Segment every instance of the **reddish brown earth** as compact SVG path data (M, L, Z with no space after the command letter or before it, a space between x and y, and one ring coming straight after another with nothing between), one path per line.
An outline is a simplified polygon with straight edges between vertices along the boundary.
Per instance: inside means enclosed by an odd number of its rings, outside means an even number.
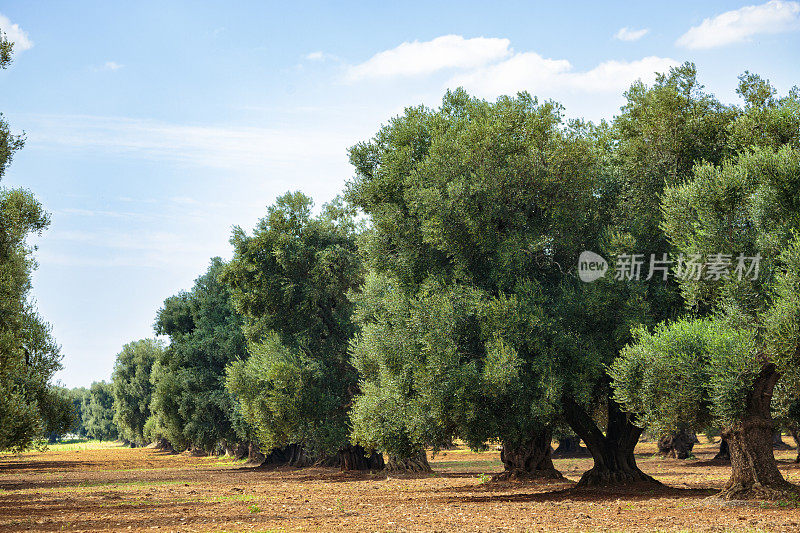
M697 458L684 461L654 456L655 443L644 443L637 448L639 465L670 488L656 491L644 487L623 492L605 491L575 492L570 483L490 482L491 474L502 470L498 452L475 453L459 448L439 454L431 460L435 474L411 476L343 473L329 468L254 470L229 459L172 455L150 449L131 449L115 446L96 449L60 450L0 456L0 531L477 531L762 531L800 532L800 509L797 502L723 504L709 497L726 480L729 467L709 464L717 445L704 444L694 447ZM555 465L571 480L577 480L591 459L556 459ZM800 466L790 462L795 450L776 452L783 474L800 485Z

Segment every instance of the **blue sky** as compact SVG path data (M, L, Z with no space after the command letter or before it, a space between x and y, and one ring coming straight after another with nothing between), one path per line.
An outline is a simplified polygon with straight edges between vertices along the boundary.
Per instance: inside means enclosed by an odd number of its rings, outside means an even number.
M446 88L460 85L486 99L523 90L564 103L568 117L611 118L622 104L622 92L634 79L653 80L653 73L690 59L697 64L701 81L725 102L736 102L737 76L747 69L764 75L783 93L800 81L800 5L796 2L678 2L653 4L626 2L404 2L400 3L162 2L3 2L0 6L0 26L16 44L15 64L0 74L0 107L14 131L26 131L28 144L16 157L2 184L32 189L52 214L52 227L38 240L40 269L35 273L35 299L63 348L65 368L56 377L71 387L110 377L114 358L125 342L153 335L154 316L165 298L192 285L213 256L230 257L229 235L234 224L250 229L279 194L300 188L321 204L335 197L351 174L346 148L373 135L381 124L410 104L436 105Z

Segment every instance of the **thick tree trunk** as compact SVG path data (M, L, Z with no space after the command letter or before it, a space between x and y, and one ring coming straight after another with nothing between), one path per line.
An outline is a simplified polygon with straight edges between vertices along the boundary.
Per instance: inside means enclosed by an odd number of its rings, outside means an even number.
M314 458L310 456L302 445L298 444L290 444L280 448L273 448L266 456L262 466L268 467L289 466L297 468L301 468L311 466L315 464Z
M784 479L777 467L772 448L774 426L770 411L770 405L774 388L780 376L774 364L766 363L755 381L748 396L745 413L741 420L724 430L723 436L727 438L730 450L732 471L730 479L719 496L726 499L783 499L790 493L797 493L800 488L791 484Z
M521 479L528 478L555 479L563 479L562 475L554 466L552 460L551 438L553 433L548 428L527 441L520 443L514 443L504 442L501 451L501 460L504 465L504 472L495 476L493 480Z
M170 453L174 453L173 447L169 441L165 438L159 438L155 443L154 449L165 451Z
M790 429L790 431L792 436L795 442L798 454L794 462L796 463L800 463L800 429L794 427Z
M684 429L668 435L663 435L658 442L658 448L660 453L665 457L670 457L680 459L686 459L691 456L693 448L697 440L696 434L688 430Z
M773 433L773 449L788 450L793 448L783 441L781 432L782 431L778 430Z
M585 457L590 456L588 449L580 445L580 438L566 437L558 440L558 446L552 454L552 457Z
M728 462L730 461L730 452L729 445L727 439L723 436L720 442L720 447L718 452L712 460Z
M248 444L248 452L247 454L248 464L259 465L263 464L265 459L265 455L261 452L260 448L256 442L250 441Z
M579 404L569 397L565 397L562 401L565 417L572 430L584 441L594 460L594 466L582 476L577 486L602 486L626 484L642 482L660 484L656 480L641 471L636 464L634 449L643 430L632 424L627 415L621 411L618 405L609 398L608 403L608 426L605 436L594 421Z
M382 470L385 466L382 453L372 451L369 453L360 445L352 445L339 450L334 458L335 466L339 466L342 470L353 471L365 471Z
M386 469L391 472L431 472L432 470L427 458L426 450L420 450L411 457L403 458L389 455Z
M239 442L233 447L232 456L237 460L241 460L247 458L249 454L249 444L245 442Z

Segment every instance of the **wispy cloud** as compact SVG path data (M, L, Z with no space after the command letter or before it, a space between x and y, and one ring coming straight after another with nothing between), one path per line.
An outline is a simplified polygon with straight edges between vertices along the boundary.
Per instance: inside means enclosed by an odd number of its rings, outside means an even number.
M502 38L465 38L459 35L444 35L429 41L405 42L394 48L377 53L365 62L348 67L345 78L350 81L425 75L447 69L467 69L479 67L503 59L511 54L510 40Z
M627 27L622 27L614 34L614 38L618 40L625 41L636 41L640 39L646 35L650 31L647 28L635 30Z
M0 15L0 30L4 32L9 40L14 43L14 48L16 52L27 50L33 47L33 43L26 32L21 29L19 25L11 22L9 18L1 14Z
M115 267L166 268L172 269L188 267L202 263L215 252L207 240L187 239L185 235L173 232L157 231L59 231L55 230L47 235L49 245L39 253L39 259L41 264L75 267L98 267L102 268ZM58 249L70 250L78 246L83 253L78 254L58 251Z
M103 69L108 70L115 71L121 69L124 65L118 63L114 61L108 61L104 64Z
M549 59L533 52L518 53L507 60L453 78L448 82L449 87L461 86L484 97L493 98L503 94L513 94L519 91L526 90L536 93L561 91L583 93L615 93L625 89L633 82L640 79L645 82L653 81L656 72L664 72L679 63L673 59L652 56L633 61L606 61L587 71L576 71L567 59Z
M708 49L751 40L754 36L762 34L775 34L793 31L800 29L800 2L786 2L778 0L771 0L767 3L755 6L747 6L720 14L712 18L707 18L699 25L691 28L676 41L677 45L692 49Z
M346 149L358 140L343 133L308 128L298 129L234 127L174 124L151 120L75 115L44 115L30 117L28 148L45 147L63 147L72 150L94 150L142 159L166 161L233 170L252 169L280 166L284 167L308 160L311 153L316 160L345 159Z

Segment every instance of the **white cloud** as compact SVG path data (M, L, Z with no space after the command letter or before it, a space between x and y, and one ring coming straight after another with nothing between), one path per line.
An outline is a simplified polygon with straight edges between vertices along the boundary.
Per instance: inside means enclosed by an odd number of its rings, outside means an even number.
M20 28L18 24L14 24L4 15L0 14L0 28L6 35L9 40L14 43L14 50L17 52L27 50L33 47L33 43L26 32Z
M108 61L104 64L103 68L107 70L115 71L122 68L124 65L118 63L114 61Z
M307 60L318 61L322 61L325 57L325 55L320 51L315 51L317 52L312 52L310 53L305 56Z
M89 267L129 267L170 269L179 268L191 268L206 261L214 252L207 239L187 239L185 235L173 232L139 228L135 230L123 231L93 229L93 231L67 230L53 230L47 237L48 247L39 254L40 263L49 265ZM83 253L75 254L66 251L79 246ZM224 228L222 239L229 228Z
M378 53L363 63L349 67L345 77L350 81L369 79L424 75L447 69L467 69L479 67L502 59L511 55L510 40L502 38L473 38L467 39L458 35L445 35L426 42L404 42L395 48Z
M549 93L558 98L558 91L585 93L620 93L635 81L640 79L646 83L653 81L656 72L664 72L679 63L673 59L651 56L634 61L606 61L587 71L575 71L569 61L564 59L547 59L533 52L526 52L517 54L502 62L475 70L469 73L454 77L448 83L448 87L464 86L467 90L487 98L493 98L505 94L514 94L519 91L526 90L535 94Z
M640 39L650 31L646 28L637 30L631 29L627 27L622 27L615 33L614 38L618 40L625 41L636 41Z
M346 149L359 140L350 134L322 130L318 128L300 129L233 127L174 124L151 120L75 115L40 115L31 117L33 122L28 128L28 149L62 147L72 150L92 150L150 160L167 161L224 169L250 170L269 167L290 168L294 165L308 162L310 153L318 160L328 161L332 158L346 160Z
M742 42L749 41L754 35L783 33L800 29L800 2L786 2L778 0L771 0L764 4L756 6L746 6L739 9L726 12L711 18L706 18L700 25L692 27L676 41L677 45L692 49L707 49Z

